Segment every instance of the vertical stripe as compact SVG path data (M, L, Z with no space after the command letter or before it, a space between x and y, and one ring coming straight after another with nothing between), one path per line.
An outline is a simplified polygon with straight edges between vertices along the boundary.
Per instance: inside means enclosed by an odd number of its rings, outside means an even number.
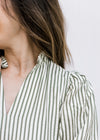
M51 60L42 52L38 55L37 63L34 67L26 77L22 84L18 93L7 115L6 110L4 95L2 78L0 72L0 78L1 82L0 85L1 89L0 98L0 109L1 113L0 120L0 140L98 140L98 122L97 111L96 107L94 90L90 82L85 75L80 73L76 71L68 71L64 69L55 63ZM2 62L5 66L6 61Z

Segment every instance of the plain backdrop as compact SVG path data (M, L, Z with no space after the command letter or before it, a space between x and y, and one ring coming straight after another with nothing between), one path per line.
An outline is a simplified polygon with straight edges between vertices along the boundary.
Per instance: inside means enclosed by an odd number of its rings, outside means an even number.
M73 57L74 62L74 66L70 66L65 69L67 69L79 71L81 73L86 75L90 82L91 82L94 89L95 99L97 109L98 119L98 126L99 128L100 122L100 0L59 0L65 19L66 25L65 31L66 33L66 37L67 43ZM100 139L100 128L97 129L99 129L98 131L99 137Z

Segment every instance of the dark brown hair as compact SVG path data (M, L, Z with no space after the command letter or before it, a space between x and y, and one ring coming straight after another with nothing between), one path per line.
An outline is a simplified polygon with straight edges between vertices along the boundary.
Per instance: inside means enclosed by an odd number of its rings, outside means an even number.
M30 39L34 42L40 51L44 51L44 52L47 56L49 58L62 67L65 68L65 64L64 63L65 61L70 64L74 61L73 60L66 41L65 27L66 25L63 13L59 4L58 0L10 0L11 5L15 14L16 14L21 25L27 34ZM9 15L16 20L11 14L10 11L8 4L9 3L5 1L7 0L3 0L3 8L6 12ZM3 51L3 50L2 50L0 55L5 53Z

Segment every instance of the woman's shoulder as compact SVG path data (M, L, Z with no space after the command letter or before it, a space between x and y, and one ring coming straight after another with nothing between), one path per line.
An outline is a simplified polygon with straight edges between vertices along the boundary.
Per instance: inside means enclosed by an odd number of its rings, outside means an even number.
M90 100L94 102L95 104L95 99L94 88L91 82L85 74L78 71L73 70L71 71L64 70L65 75L63 75L66 82L65 93L63 93L61 98L60 103L62 103L66 102L70 104L72 103L73 105L74 106L78 108L83 108L87 101L88 102Z
M87 78L85 74L80 72L81 71L73 70L68 70L55 63L51 60L52 61L48 61L50 62L49 65L49 70L53 69L52 70L52 72L55 72L55 70L57 74L58 73L66 79L69 77L72 78L76 78L74 79L79 80L83 81L87 79L85 78Z
M55 73L55 78L57 76L61 77L64 81L65 79L65 81L67 85L67 89L68 87L69 86L79 86L77 85L82 84L86 82L90 82L89 81L86 75L83 73L79 71L75 70L68 70L64 68L63 68L57 64L51 61L49 69L49 71L52 70L52 73Z
M85 102L90 98L95 100L94 93L94 91L93 86L91 82L85 74L79 71L75 70L67 70L58 65L54 63L52 63L53 69L54 67L55 79L58 77L59 77L58 83L63 90L59 90L61 91L60 94L60 104L62 104L66 99L70 99L67 102L71 103L72 101L74 106L80 107L84 106Z
M89 136L94 139L94 133L95 135L95 139L97 140L98 136L98 121L96 104L95 99L93 86L92 86L91 82L85 74L81 72L73 70L59 69L63 71L63 76L64 82L62 83L65 83L63 92L60 97L59 109L60 119L62 121L60 121L62 128L65 131L62 131L66 133L68 129L68 125L70 130L71 127L72 129L74 125L75 127L75 138L79 138L80 136L86 138L88 134L88 136ZM84 131L84 135L83 133L80 133ZM58 134L61 136L61 133ZM59 128L59 132L61 132L60 130ZM88 129L83 129L86 128ZM89 133L92 132L91 134ZM85 135L86 133L87 135ZM67 136L66 134L65 136Z

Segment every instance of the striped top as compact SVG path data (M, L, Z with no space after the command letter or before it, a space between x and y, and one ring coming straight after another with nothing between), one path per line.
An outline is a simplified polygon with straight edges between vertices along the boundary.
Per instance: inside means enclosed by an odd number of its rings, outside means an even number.
M6 113L5 104L3 85L3 80L0 72L0 79L1 83L0 85L1 89L0 100L0 140L98 140L98 122L96 106L95 101L94 91L92 86L90 82L85 75L77 71L69 71L64 69L60 66L55 63L51 60L42 52L38 56L37 63L29 73L23 82L19 91L8 113Z

